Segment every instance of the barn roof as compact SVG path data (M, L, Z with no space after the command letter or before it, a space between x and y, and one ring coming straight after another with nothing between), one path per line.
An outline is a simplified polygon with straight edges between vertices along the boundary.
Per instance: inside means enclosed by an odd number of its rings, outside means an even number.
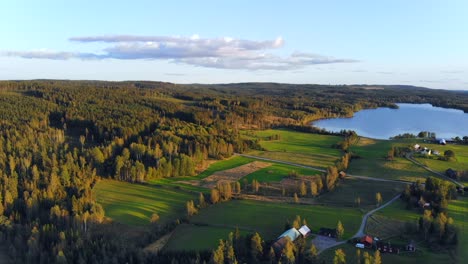
M288 237L292 240L290 241L295 241L300 235L299 231L295 228L292 228L286 231L277 238L279 239L287 236Z

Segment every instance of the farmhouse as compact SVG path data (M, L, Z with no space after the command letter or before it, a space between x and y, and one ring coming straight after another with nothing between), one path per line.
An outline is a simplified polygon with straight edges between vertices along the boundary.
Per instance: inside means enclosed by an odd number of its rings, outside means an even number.
M414 150L418 151L419 150L421 146L419 144L415 144L414 146Z
M438 139L438 143L442 145L446 145L447 143L445 139Z
M312 231L305 225L304 225L298 230L301 235L305 237Z

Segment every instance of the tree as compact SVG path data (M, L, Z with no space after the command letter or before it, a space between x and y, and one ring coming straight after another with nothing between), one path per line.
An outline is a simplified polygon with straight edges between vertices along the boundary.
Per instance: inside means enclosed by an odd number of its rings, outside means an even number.
M286 237L286 241L284 246L282 250L282 254L283 262L286 263L295 263L296 258L295 257L295 247L293 243L289 237L287 235Z
M160 217L157 213L153 213L150 219L151 224L152 223L156 223L160 218Z
M218 203L220 199L220 195L218 190L216 189L212 189L210 195L210 199L212 204L214 204Z
M300 188L299 189L301 197L303 197L307 195L307 189L306 185L304 181L303 180L300 184Z
M338 249L336 250L335 251L335 255L333 259L333 263L336 264L345 264L346 262L345 256L346 258L346 256L343 250L342 249Z
M446 150L444 153L444 158L445 156L446 160L454 160L455 158L455 152L451 150Z
M294 201L295 203L299 203L299 199L297 193L294 193Z
M308 251L307 252L306 259L311 263L316 263L317 261L318 251L315 245L315 244L312 243Z
M212 256L211 259L212 263L217 264L224 264L224 257L225 245L223 241L224 240L220 240L217 249L212 252Z
M259 258L261 258L263 251L263 245L262 247L263 242L259 234L257 232L252 236L250 246L250 251L252 259L255 262L257 262Z
M203 193L201 191L199 194L199 207L202 208L206 207L205 197Z
M197 213L197 210L194 204L193 200L191 200L187 202L186 205L187 212L187 216L192 216Z
M380 251L377 249L374 254L374 264L382 264L382 261Z
M342 221L338 221L336 229L337 238L341 239L343 235L345 230L344 231L344 227L341 222Z
M311 195L315 197L316 196L318 195L318 191L317 184L316 185L315 181L311 181L310 183L310 187Z
M376 203L378 207L382 202L382 196L380 192L377 192L375 198L376 196Z
M356 251L356 262L357 264L361 264L361 250L358 248Z

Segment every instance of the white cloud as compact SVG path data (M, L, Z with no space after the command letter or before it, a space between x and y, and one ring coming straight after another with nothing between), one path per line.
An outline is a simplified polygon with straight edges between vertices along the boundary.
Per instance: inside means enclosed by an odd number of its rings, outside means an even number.
M281 36L273 40L262 41L238 39L228 37L220 38L202 38L196 34L190 37L170 36L139 36L129 35L72 37L71 41L83 43L101 42L108 43L108 47L104 48L102 54L43 51L12 51L4 52L3 55L33 59L46 59L65 60L73 58L84 59L108 59L133 60L141 59L152 60L165 60L176 63L182 63L202 67L230 69L265 70L286 70L303 68L309 65L339 63L349 63L357 60L343 59L303 52L295 52L289 56L283 57L275 55L274 51L284 46L284 40Z

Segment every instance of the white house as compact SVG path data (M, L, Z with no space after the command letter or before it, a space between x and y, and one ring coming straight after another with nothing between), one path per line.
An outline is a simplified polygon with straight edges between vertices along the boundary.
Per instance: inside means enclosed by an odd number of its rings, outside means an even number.
M415 144L414 147L415 150L419 150L421 146L419 144Z
M309 228L305 225L304 225L298 230L304 237L308 236L306 235L311 232L310 228Z
M425 149L421 151L421 154L426 155L431 155L431 152L433 152L429 149L425 148Z

